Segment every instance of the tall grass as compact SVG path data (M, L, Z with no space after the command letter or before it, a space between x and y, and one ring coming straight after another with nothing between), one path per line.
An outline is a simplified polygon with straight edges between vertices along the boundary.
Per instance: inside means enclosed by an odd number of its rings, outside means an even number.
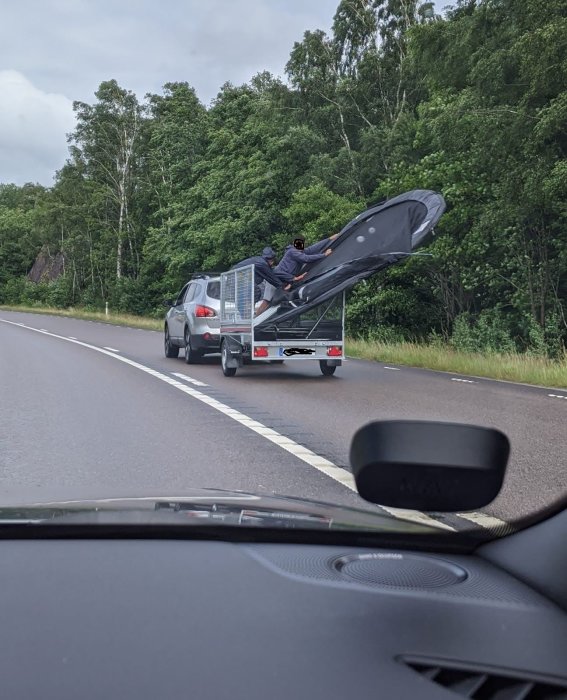
M359 358L389 363L437 370L466 375L491 378L550 387L567 388L567 354L561 360L555 361L525 354L513 353L500 354L492 353L470 353L455 350L449 346L412 343L408 342L386 343L378 341L358 340L349 339L347 343L346 350L348 355Z
M0 305L0 309L11 311L32 313L36 313L75 318L85 320L92 320L106 323L150 330L163 330L163 320L129 314L124 314L110 313L107 315L103 312L73 308L61 309L43 307ZM164 318L166 311L164 308Z

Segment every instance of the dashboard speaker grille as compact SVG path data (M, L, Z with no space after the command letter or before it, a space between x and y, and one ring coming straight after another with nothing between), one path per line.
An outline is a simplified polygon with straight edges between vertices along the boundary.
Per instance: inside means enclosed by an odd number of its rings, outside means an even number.
M354 580L359 583L383 586L392 586L400 588L436 588L450 586L464 581L467 576L466 571L459 566L440 560L399 553L369 553L342 557L334 561L334 567L343 576Z
M475 669L467 669L431 663L410 661L403 659L404 663L422 676L446 689L454 692L457 696L477 700L567 700L567 685L560 684L556 681L542 681L491 670Z
M417 591L424 595L445 598L493 601L506 608L555 609L555 605L525 585L479 558L454 555L427 555L416 552L321 546L286 546L267 544L259 544L248 548L248 552L255 560L281 574L320 584L389 592L393 594L412 595Z

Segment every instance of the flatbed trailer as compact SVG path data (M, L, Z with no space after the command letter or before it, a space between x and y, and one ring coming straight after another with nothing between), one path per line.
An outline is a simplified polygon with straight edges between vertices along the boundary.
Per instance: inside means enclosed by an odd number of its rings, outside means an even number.
M254 265L250 265L221 273L220 311L221 366L225 376L234 376L238 368L246 364L272 362L270 363L296 362L309 360L318 361L322 375L331 376L344 359L344 335L345 295L344 291L302 314L300 310L293 317L281 322L272 319L270 310L255 318L255 298Z

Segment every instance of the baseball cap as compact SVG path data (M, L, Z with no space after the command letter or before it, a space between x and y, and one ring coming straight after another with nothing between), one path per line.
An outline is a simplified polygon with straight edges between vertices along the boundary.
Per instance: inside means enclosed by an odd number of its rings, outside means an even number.
M276 254L274 250L270 247L265 247L262 253L262 257L263 257L269 260L271 259L275 259L276 258Z

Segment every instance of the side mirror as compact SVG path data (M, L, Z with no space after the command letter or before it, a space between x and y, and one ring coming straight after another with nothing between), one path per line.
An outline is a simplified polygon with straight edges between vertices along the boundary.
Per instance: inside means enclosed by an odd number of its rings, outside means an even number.
M166 307L173 307L174 305L174 300L170 299L165 299L167 300L163 300L162 304Z
M350 459L358 492L366 501L397 508L452 512L477 509L492 502L501 489L510 452L509 439L499 430L461 424L400 420L372 422L358 430L351 442Z

